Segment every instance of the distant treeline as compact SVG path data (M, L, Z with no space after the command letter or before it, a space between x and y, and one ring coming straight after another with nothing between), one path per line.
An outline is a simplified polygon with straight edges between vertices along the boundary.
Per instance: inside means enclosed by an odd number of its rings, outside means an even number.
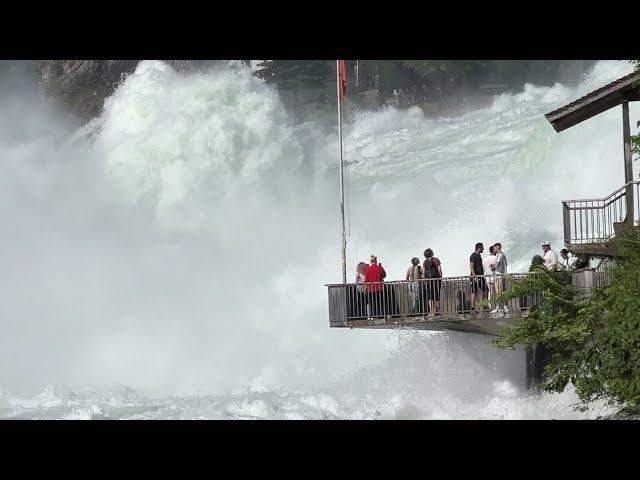
M540 85L549 85L557 81L568 82L576 82L585 71L592 65L593 61L565 60L415 60L347 60L350 93L376 89L381 100L392 98L395 90L414 90L434 92L444 96L464 91L468 94L482 93L484 88L516 89L528 82ZM335 85L335 61L327 60L268 60L259 64L255 74L283 91L310 90L317 90L318 94L314 101L328 99L335 95L331 88Z

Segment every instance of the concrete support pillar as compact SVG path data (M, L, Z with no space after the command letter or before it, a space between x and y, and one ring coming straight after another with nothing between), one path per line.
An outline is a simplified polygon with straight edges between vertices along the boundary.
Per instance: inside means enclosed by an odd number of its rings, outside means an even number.
M526 378L525 382L526 386L526 390L531 390L539 384L542 378L542 373L548 360L547 357L547 353L544 347L540 344L536 344L534 348L528 348L526 351Z

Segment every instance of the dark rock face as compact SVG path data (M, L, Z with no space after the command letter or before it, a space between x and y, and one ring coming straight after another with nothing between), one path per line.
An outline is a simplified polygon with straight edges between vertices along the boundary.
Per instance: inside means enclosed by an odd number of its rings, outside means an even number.
M622 409L610 415L597 417L597 420L640 420L640 415L637 411L633 411Z
M45 95L55 98L59 101L82 121L86 122L101 114L105 99L113 93L118 83L122 80L123 76L133 72L140 60L49 60L40 62L40 71L43 90ZM186 60L165 60L168 64L178 71L192 71L214 66L221 61Z
M123 75L133 72L138 62L137 60L54 60L41 62L41 73L42 85L45 95L58 99L66 107L83 121L87 121L99 115L103 107L105 98L112 94Z

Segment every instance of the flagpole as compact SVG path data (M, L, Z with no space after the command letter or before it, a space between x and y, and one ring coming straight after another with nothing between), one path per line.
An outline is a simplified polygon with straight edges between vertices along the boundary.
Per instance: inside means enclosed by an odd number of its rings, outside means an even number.
M346 236L345 225L344 202L344 155L343 144L342 125L341 90L340 67L339 60L336 60L337 95L338 99L338 124L339 134L340 156L340 203L342 226L342 270L343 284L346 284Z

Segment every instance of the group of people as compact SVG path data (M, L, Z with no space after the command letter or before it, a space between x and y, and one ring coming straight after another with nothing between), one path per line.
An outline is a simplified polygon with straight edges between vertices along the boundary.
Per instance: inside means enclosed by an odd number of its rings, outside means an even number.
M435 256L432 248L427 248L424 252L425 259L420 266L420 258L414 257L411 261L411 265L408 270L405 277L407 281L412 282L410 285L411 307L413 312L424 312L427 305L428 309L428 315L434 315L437 311L440 298L441 286L441 278L443 277L441 261ZM423 279L437 279L429 282L417 282Z
M571 255L569 251L564 247L560 252L560 256L553 251L549 242L542 242L543 255L535 255L532 261L530 271L532 271L539 266L543 266L549 270L556 270L561 269L570 270L570 269L587 267L589 263L587 258Z
M387 273L374 254L371 254L369 265L364 262L357 263L355 279L356 289L348 296L349 315L358 317L371 316L391 316L399 314L399 309L395 291L383 283ZM427 248L424 252L425 259L422 263L416 256L411 261L411 267L407 270L406 280L411 282L409 290L412 313L423 312L427 306L429 315L433 315L437 311L441 288L441 281L437 280L432 282L417 282L423 279L441 279L443 275L440 261L434 254L433 249Z
M501 243L497 242L489 247L489 255L483 256L484 244L479 241L469 259L471 301L466 300L464 293L462 299L458 299L458 310L463 311L479 312L483 301L488 300L490 313L509 313L508 307L498 300L506 288L505 276L508 271L508 262ZM395 290L384 283L387 274L375 255L371 254L368 266L364 261L357 264L355 280L356 287L348 299L348 317L393 316L399 313ZM412 313L426 313L431 317L438 312L443 274L441 262L430 247L424 251L424 261L414 256L404 278L409 282L409 302ZM569 269L574 267L577 259L571 256L566 249L561 250L560 257L551 249L550 242L542 242L543 256L538 256L540 263L550 270L561 268ZM426 282L420 280L431 280Z
M503 276L507 274L507 269L508 265L507 258L502 250L502 246L499 242L489 247L489 255L484 258L480 255L484 252L484 244L480 242L475 244L475 249L469 259L470 265L471 287L471 312L478 312L477 306L484 300L488 299L492 308L491 313L508 313L508 309L506 305L495 302L494 299L498 298L504 290L505 285Z
M395 290L384 283L387 274L382 265L378 263L377 256L372 254L368 265L364 262L357 263L355 280L356 286L355 292L350 292L347 301L349 310L348 315L357 317L372 316L391 316L399 314L399 309ZM436 257L431 249L427 248L424 252L425 259L421 264L417 256L412 259L406 278L410 283L410 299L412 312L423 312L428 305L429 315L433 315L437 310L440 297L441 281L427 282L417 282L422 279L442 279L442 269L440 260Z
M542 259L546 268L550 270L554 270L558 268L569 269L573 268L577 264L578 258L574 256L570 255L569 251L564 247L560 252L560 258L551 248L550 243L545 241L541 245L544 253Z
M500 242L489 247L489 255L483 258L481 254L485 251L482 243L477 243L474 251L470 257L471 295L471 311L477 311L476 307L479 301L487 299L491 308L490 313L509 313L508 307L497 300L505 290L505 279L508 263ZM541 245L544 254L539 257L539 264L549 270L568 269L574 268L577 264L578 259L570 254L567 249L561 249L560 257L552 250L550 242L544 241Z

